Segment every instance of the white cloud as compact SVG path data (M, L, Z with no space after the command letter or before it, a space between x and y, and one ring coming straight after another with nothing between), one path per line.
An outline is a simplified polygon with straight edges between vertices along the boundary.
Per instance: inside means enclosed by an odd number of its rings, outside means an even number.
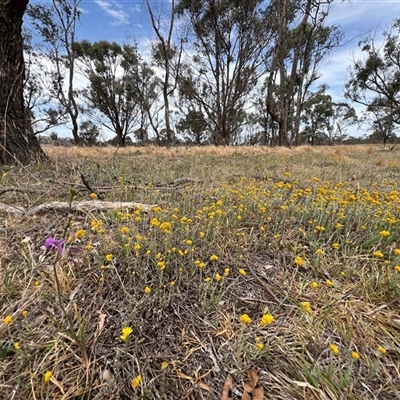
M87 9L80 7L79 8L79 12L82 14L90 14L90 13Z
M110 1L99 0L95 0L95 2L106 14L114 19L113 23L111 24L116 25L118 25L129 24L130 20L129 21L129 16L121 7L116 1L108 2Z

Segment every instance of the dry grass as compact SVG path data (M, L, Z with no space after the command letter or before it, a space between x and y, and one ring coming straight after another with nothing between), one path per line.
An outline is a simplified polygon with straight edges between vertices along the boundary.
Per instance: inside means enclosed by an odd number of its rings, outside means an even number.
M317 148L273 149L258 147L140 148L118 149L45 148L53 163L25 169L13 167L0 170L1 188L18 187L21 191L1 190L1 203L31 207L47 201L70 199L72 187L74 200L90 200L88 189L81 183L81 173L103 200L160 205L150 212L123 210L64 214L53 212L19 218L4 213L0 241L0 399L219 399L228 372L234 379L233 399L240 399L247 371L256 368L268 399L400 399L400 319L399 312L400 280L400 196L397 192L400 167L398 152L363 146ZM71 238L60 255L55 249L48 251L42 246L48 238ZM262 325L262 315L273 315L273 323ZM122 340L123 327L131 327L133 332ZM252 321L241 322L246 313ZM175 181L183 176L194 180Z

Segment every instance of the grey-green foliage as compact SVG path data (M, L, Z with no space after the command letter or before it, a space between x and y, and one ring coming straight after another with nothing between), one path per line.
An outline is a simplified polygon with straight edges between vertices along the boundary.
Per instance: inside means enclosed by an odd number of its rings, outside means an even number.
M99 131L98 125L94 124L91 120L86 120L81 123L79 127L80 135L81 138L83 143L90 146L96 145L98 143L98 139L100 134L100 129Z
M279 127L278 140L280 145L286 144L290 145L295 144L299 132L301 121L301 116L306 98L311 87L320 77L318 69L323 59L328 56L332 49L340 44L342 36L337 26L326 26L325 22L330 10L330 5L333 0L317 0L281 0L271 2L270 12L273 16L274 26L276 37L267 80L267 98L266 103L268 114Z
M383 36L384 42L377 44L373 36L368 36L359 42L359 47L363 54L362 58L353 61L345 87L345 96L355 102L366 106L366 117L370 120L372 129L375 136L380 134L384 144L391 136L395 135L395 131L400 123L400 18L393 21L391 29L383 31Z
M56 126L66 123L69 120L65 108L56 102L45 88L42 81L47 78L43 72L44 68L43 64L40 59L32 44L32 32L25 28L23 31L25 67L24 86L24 100L25 106L32 120L32 125L35 135L40 134Z
M91 109L98 110L108 120L103 124L116 133L119 145L124 146L127 135L131 134L140 121L141 109L144 99L144 95L139 89L139 84L143 78L140 68L140 58L138 54L136 45L125 44L121 45L115 42L101 41L92 43L86 40L74 43L74 53L81 66L81 72L89 79L89 86L80 93ZM146 72L148 80L152 70L148 69Z
M216 144L229 144L235 141L242 131L244 118L237 118L246 111L247 101L263 70L263 65L272 36L271 26L268 15L264 7L266 2L255 0L244 1L234 0L211 0L201 1L181 0L176 7L177 13L192 34L187 43L196 54L185 62L179 76L179 92L180 100L193 104L193 108L204 114L212 140Z
M205 141L207 133L207 123L204 114L200 111L193 109L189 109L185 116L181 118L177 125L177 130L185 135L184 140L186 143L191 144L201 145Z
M302 128L299 139L307 139L307 142L312 145L317 144L328 144L341 143L345 138L345 128L357 122L357 117L354 108L344 102L334 102L329 94L325 94L326 86L322 85L317 93L310 93L304 104L304 108L302 116Z
M26 12L33 27L39 35L40 40L36 44L38 61L44 59L49 60L52 66L46 73L47 84L46 88L49 92L52 99L56 99L59 103L59 107L53 108L62 116L68 113L72 126L72 133L74 138L75 144L79 144L78 123L79 113L79 108L76 97L76 92L74 87L75 65L75 58L72 50L72 46L75 40L76 30L76 25L79 20L81 12L80 5L81 0L53 0L50 2L42 4L37 3L29 4Z

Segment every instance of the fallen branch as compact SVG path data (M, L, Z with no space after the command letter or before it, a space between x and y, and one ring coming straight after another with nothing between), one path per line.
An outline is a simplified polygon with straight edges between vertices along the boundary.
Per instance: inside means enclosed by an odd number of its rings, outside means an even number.
M39 193L45 193L48 191L46 190L32 188L16 187L3 187L1 188L0 189L0 195L4 193L12 191L17 192L23 192L28 193L26 192Z
M32 215L50 211L63 211L67 212L71 210L74 211L84 211L82 212L99 210L128 209L141 209L146 212L152 209L156 205L148 205L140 203L130 202L109 202L95 200L91 201L72 202L72 204L65 202L57 202L57 201L45 203L29 209L19 206L14 206L0 203L0 209L11 214L15 214L20 216L25 215Z

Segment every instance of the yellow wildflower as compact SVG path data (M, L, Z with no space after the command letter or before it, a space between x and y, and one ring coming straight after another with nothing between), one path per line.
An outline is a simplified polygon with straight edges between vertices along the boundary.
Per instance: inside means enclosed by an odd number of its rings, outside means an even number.
M246 276L246 271L243 269L239 269L238 271L240 275L245 276Z
M120 232L124 234L129 234L130 232L130 231L129 227L124 226L120 228Z
M269 314L264 314L261 319L261 324L262 326L266 326L272 324L275 320L273 316Z
M144 290L146 294L150 294L152 290L150 287L146 286Z
M160 226L160 220L159 222L158 218L154 218L150 220L150 224L154 226Z
M93 192L90 194L90 198L93 199L93 200L98 198L97 194Z
M382 237L386 237L390 235L390 232L385 230L380 231L379 233Z
M44 374L44 382L47 382L45 383L49 382L53 375L52 371L46 371Z
M332 246L334 249L338 249L339 245L339 243L333 243Z
M320 248L316 250L316 254L321 255L325 254L324 253L323 249Z
M166 268L166 264L165 261L160 261L156 263L158 264L156 265L161 269L159 270L164 270Z
M312 312L312 308L310 302L302 302L301 305L302 305L306 312L310 313Z
M360 354L354 351L351 353L351 355L352 359L356 361L358 360L360 356L358 355Z
M199 231L199 236L200 238L204 238L205 237L205 233L201 231L200 233Z
M242 323L246 323L246 324L251 322L252 320L249 316L248 314L243 314L240 316L240 320Z
M165 233L170 233L171 225L169 222L164 222L162 223L161 223L159 227L161 231L162 230Z
M84 229L79 229L81 230L76 231L75 235L75 239L77 239L81 238L85 236L86 232Z
M141 375L140 375L136 376L136 377L132 379L131 384L131 385L133 388L137 388L140 384L142 379Z
M169 363L164 361L163 363L162 361L161 367L163 370L167 369L169 365Z
M309 285L314 289L318 288L318 286L319 286L317 282L313 281L315 282L313 282Z
M211 280L211 278L210 277L206 277L204 281L206 282L210 282Z
M219 282L222 278L222 276L218 273L216 273L215 276L216 281Z
M109 262L111 262L113 259L113 254L107 254L105 257L105 259Z
M13 321L13 317L11 315L7 315L4 319L3 322L7 325L13 324L12 323Z
M122 328L122 335L120 335L121 340L125 341L129 338L130 334L134 331L133 330L130 326Z
M298 256L296 256L294 260L294 263L299 266L302 266L304 263L304 259L303 261L302 257Z
M230 272L230 268L225 268L224 272L224 276L228 276Z
M264 344L262 342L258 341L256 344L257 347L260 351L264 349Z
M375 251L374 253L373 251L373 256L377 258L384 258L384 254L380 251Z
M189 246L192 246L193 245L193 241L189 239L184 242Z
M327 279L326 282L325 282L328 287L333 287L334 285L334 284L331 280Z
M339 354L339 349L336 345L332 344L330 344L330 347L329 345L331 351L336 355Z
M398 272L400 272L400 265L396 265L395 268L397 271Z
M23 310L22 312L22 316L25 317L28 315L28 311L27 310Z
M15 342L14 344L14 348L17 350L21 349L20 348L20 346L19 342Z
M396 248L394 251L396 255L400 256L400 249Z
M216 255L215 254L211 255L209 259L211 260L209 261L216 261L220 258Z
M379 346L378 349L378 350L381 354L385 355L387 352L386 348L382 347L383 346Z

